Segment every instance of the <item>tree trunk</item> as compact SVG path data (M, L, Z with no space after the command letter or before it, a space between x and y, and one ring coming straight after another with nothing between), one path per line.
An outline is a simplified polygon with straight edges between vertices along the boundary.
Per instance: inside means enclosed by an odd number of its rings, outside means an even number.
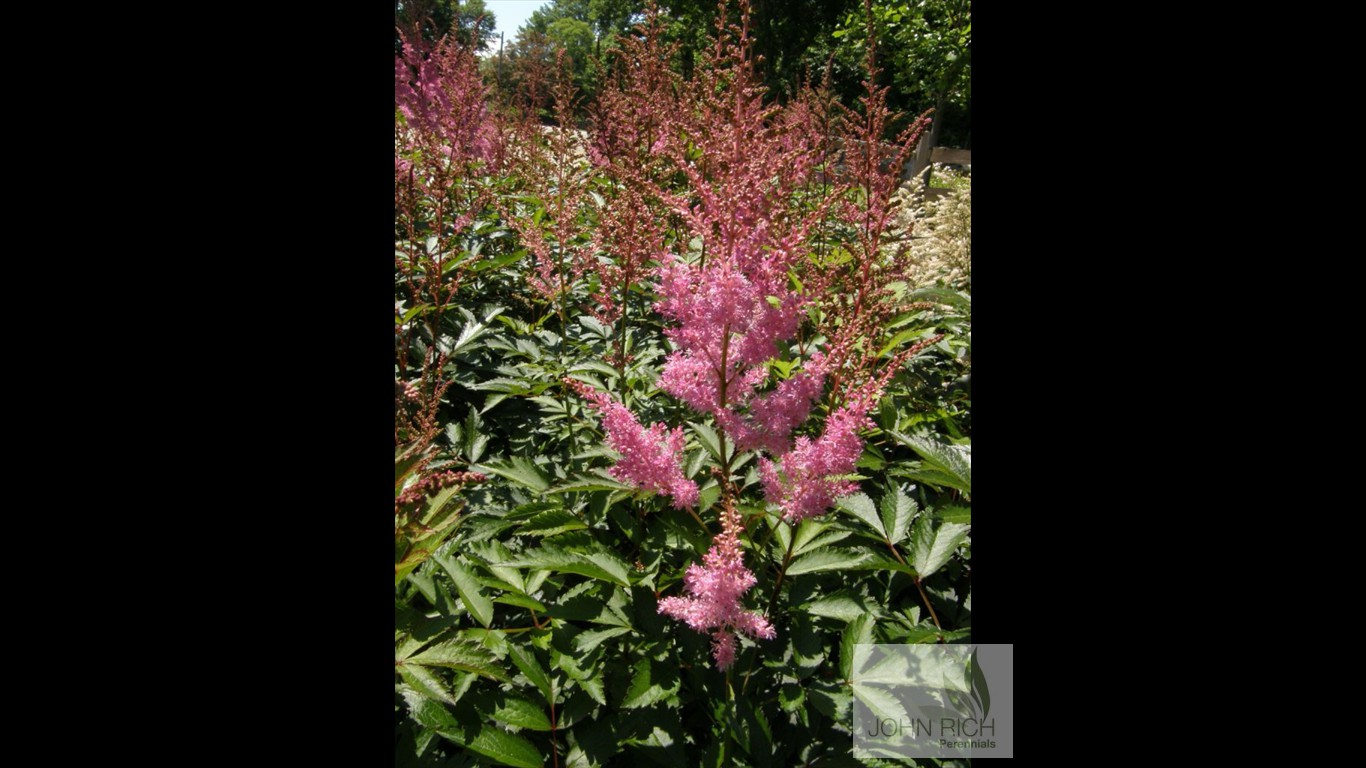
M921 174L929 165L933 147L937 146L946 99L941 95L936 101L930 129L922 137L915 153L910 172L906 177L907 179Z
M918 175L929 166L932 150L937 144L943 119L943 114L949 96L953 91L968 61L968 56L958 56L944 73L936 95L931 127L918 146L910 176ZM928 184L928 174L924 179Z

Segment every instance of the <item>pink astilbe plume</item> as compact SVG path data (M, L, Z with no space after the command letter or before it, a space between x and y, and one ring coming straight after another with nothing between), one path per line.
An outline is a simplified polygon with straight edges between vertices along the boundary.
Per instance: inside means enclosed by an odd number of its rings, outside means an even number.
M402 53L395 58L395 267L406 308L395 305L395 379L403 390L396 399L395 444L428 444L440 432L438 409L451 381L445 372L447 354L431 341L440 338L442 317L453 309L454 297L469 272L469 266L451 266L470 227L491 206L492 194L482 181L497 164L503 150L498 122L486 107L487 90L481 80L474 51L452 35L430 44L414 29L400 30ZM418 317L404 317L404 311L427 306ZM425 350L415 342L425 336Z
M792 524L825 513L837 498L858 491L858 482L840 478L853 473L863 448L863 441L857 432L875 425L867 415L877 404L885 388L907 360L943 338L943 334L936 334L899 353L879 372L851 392L843 404L831 413L820 436L814 441L805 436L796 438L791 449L781 456L781 464L764 457L759 460L760 473L767 499L781 508L785 519Z
M823 353L817 352L808 361L803 369L791 377L780 382L773 391L757 397L750 403L748 418L728 410L717 414L718 422L734 440L738 450L764 449L773 454L781 454L789 450L787 440L792 431L807 419L814 403L821 394L826 376L826 361Z
M652 0L646 8L644 19L630 34L618 38L618 47L610 52L611 66L608 75L608 87L604 88L593 107L595 129L587 153L592 162L617 181L632 179L644 181L653 175L671 173L664 151L679 130L678 120L682 104L677 92L683 85L681 77L669 67L669 62L678 56L681 44L664 42L666 19Z
M864 405L851 403L841 407L831 414L820 437L814 441L807 437L798 437L792 450L783 456L780 466L765 458L760 458L760 471L767 499L782 508L784 519L794 524L804 519L822 514L829 509L836 498L858 491L857 482L834 477L852 473L864 446L857 430L873 426Z
M888 366L881 375L852 394L845 403L831 413L820 436L814 440L804 436L798 438L777 464L767 458L761 458L759 462L760 473L767 499L781 508L785 519L792 524L825 513L837 498L857 491L858 483L841 477L853 473L863 448L863 441L858 430L875 426L867 414L875 405L896 367Z
M615 191L615 197L603 209L593 239L594 250L606 254L604 258L592 260L590 267L599 277L599 286L593 297L595 304L591 312L605 324L616 323L627 311L629 289L647 275L650 262L660 253L663 234L659 220L651 211L651 203L639 184L623 183Z
M835 105L840 114L842 170L836 174L841 184L857 194L841 196L838 217L853 224L841 237L845 258L808 273L805 282L824 321L820 330L832 340L830 355L833 391L858 388L875 376L885 333L893 318L909 310L912 303L904 291L893 290L891 286L906 273L911 232L904 237L892 237L891 223L899 205L897 191L902 185L902 170L930 123L928 112L911 121L890 143L885 141L891 126L903 117L888 106L889 87L877 84L880 76L876 55L876 37L871 3L864 1L868 40L865 62L864 94L860 97L858 110Z
M748 2L741 0L739 24L728 24L722 2L714 47L704 54L692 81L672 80L659 65L658 18L641 31L600 106L598 132L587 154L613 183L599 220L606 224L598 250L637 268L655 262L656 311L667 321L665 333L672 345L658 380L659 388L701 414L711 415L718 426L722 528L701 563L690 566L684 577L685 595L661 599L659 611L711 636L716 665L725 670L735 661L740 633L756 638L774 638L774 629L763 615L743 609L742 598L757 582L743 562L732 464L737 451L763 450L760 467L766 497L793 523L825 512L837 498L858 489L851 475L864 446L859 431L873 425L868 416L891 377L916 347L879 369L885 324L885 275L875 264L885 217L884 202L895 185L899 162L886 167L874 162L887 112L878 101L862 130L870 148L850 160L845 179L833 184L824 129L831 127L833 109L813 95L793 109L766 104L750 47ZM613 475L674 496L676 506L686 491L676 491L682 435L657 425L647 430L622 405L582 387L602 416L609 440L623 456ZM819 437L792 437L828 391L831 411ZM599 298L629 297L629 277L598 269L610 290ZM646 232L629 224L636 213L659 218L659 228ZM855 247L825 254L836 237L859 237ZM859 180L871 201L861 206L846 200ZM830 216L857 225L826 233ZM831 301L821 294L841 288L847 294ZM809 317L815 334L798 336ZM903 135L903 155L913 135Z
M541 125L533 102L511 128L518 147L509 154L509 167L521 195L503 199L500 203L504 217L533 256L526 284L564 314L560 299L568 293L589 264L591 253L585 246L589 231L588 212L589 164L583 155L579 133L576 128L575 111L579 101L571 76L571 63L563 48L555 51L556 73L550 84L554 103L551 113L555 125Z
M673 323L664 331L674 346L659 378L659 387L701 413L711 414L741 449L764 447L779 450L819 396L825 373L809 367L765 395L758 394L768 380L768 361L782 354L781 344L795 337L805 313L806 299L790 284L793 271L800 271L807 257L806 243L826 209L799 204L799 195L816 163L818 134L811 111L765 106L750 47L748 6L742 2L739 25L728 24L721 8L715 47L706 53L694 87L684 92L675 108L654 110L663 125L650 149L651 157L665 158L674 171L667 178L687 180L683 189L662 182L654 188L659 199L678 216L686 231L680 242L702 242L701 254L668 254L659 259L656 310Z
M791 274L803 270L809 237L826 213L827 205L808 206L801 199L817 164L821 139L815 111L764 105L764 88L754 70L747 3L742 2L739 24L728 23L722 2L714 46L704 53L695 81L681 81L666 65L673 50L662 41L662 16L653 5L634 35L624 41L613 79L596 106L596 132L588 154L614 184L600 217L598 249L611 258L593 266L602 287L597 296L600 317L615 319L625 310L630 284L656 261L656 311L671 322L664 332L673 344L658 381L660 388L702 414L712 414L725 434L743 450L762 447L779 452L820 394L826 376L813 359L767 394L760 394L770 380L768 362L782 353L781 345L795 336L805 315L805 298L791 285ZM665 250L664 229L674 230L674 254ZM680 245L701 242L701 253Z
M399 146L410 149L420 147L450 158L458 163L490 160L496 151L499 138L496 123L490 120L486 102L487 91L478 72L478 63L473 51L454 37L446 37L433 46L411 31L400 30L404 53L395 58L395 106L405 119L405 135L399 135Z
M716 414L732 405L743 402L766 374L763 368L755 368L775 355L777 341L793 335L800 320L800 304L795 295L775 280L741 270L737 264L718 260L705 267L676 261L659 269L661 299L655 306L662 315L678 323L665 331L677 349L669 355L660 378L660 387L700 412ZM768 295L777 298L777 307L767 301Z
M607 361L624 371L627 358L631 292L652 274L653 263L665 254L665 233L669 228L669 211L657 190L659 181L673 174L670 159L662 154L664 133L675 130L679 76L667 66L679 46L663 43L664 17L652 1L646 8L644 21L631 33L618 39L618 47L609 52L608 83L591 107L592 129L585 152L605 182L598 187L598 220L592 240L596 258L586 260L587 269L598 278L590 311L605 324L617 324L616 350Z
M609 470L614 478L641 488L672 497L673 507L684 508L696 504L699 492L697 485L683 476L681 460L684 447L684 436L681 428L666 429L662 423L657 423L648 428L642 426L631 411L605 394L597 391L577 380L565 379L565 383L584 397L601 416L608 444L623 457Z
M683 581L688 595L662 598L659 602L658 612L683 622L698 632L711 633L713 641L713 654L719 669L725 670L734 662L737 646L736 631L741 632L753 638L773 639L777 634L769 621L758 612L745 609L741 602L743 595L757 583L754 574L745 567L739 539L740 519L729 498L723 507L722 530L715 538L701 565L695 563L688 568Z

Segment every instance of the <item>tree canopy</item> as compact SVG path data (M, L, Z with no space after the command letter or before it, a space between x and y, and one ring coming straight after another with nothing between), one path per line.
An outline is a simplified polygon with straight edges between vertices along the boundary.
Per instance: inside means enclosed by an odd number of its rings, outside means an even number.
M752 0L751 32L756 52L764 61L760 70L772 99L787 100L806 82L827 79L835 93L846 102L861 92L869 29L877 37L876 56L880 83L890 87L889 105L905 114L905 121L933 107L936 116L928 145L970 146L971 56L971 0ZM647 0L553 0L533 13L507 42L502 61L486 63L486 74L508 96L524 90L528 78L538 78L555 66L557 50L565 51L574 82L586 105L598 93L618 42L643 18ZM477 37L486 51L495 23L483 0L396 0L396 15L402 26L408 19L431 15L422 33L431 40L452 29L470 39ZM715 0L657 0L668 20L666 38L680 45L677 68L689 78L697 56L706 47L719 10Z
M461 40L477 49L485 49L492 39L496 23L495 16L486 6L484 0L395 0L396 29L407 29L418 23L423 38L432 43L453 31ZM396 32L395 45L397 51L401 44Z

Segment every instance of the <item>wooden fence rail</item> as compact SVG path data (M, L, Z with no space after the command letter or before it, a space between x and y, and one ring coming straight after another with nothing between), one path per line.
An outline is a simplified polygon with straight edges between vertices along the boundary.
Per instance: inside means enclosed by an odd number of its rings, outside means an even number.
M929 186L934 164L966 166L971 166L971 150L942 147L934 147L931 153L930 164L923 170L923 188L926 201L948 196L953 190L944 188L937 188Z

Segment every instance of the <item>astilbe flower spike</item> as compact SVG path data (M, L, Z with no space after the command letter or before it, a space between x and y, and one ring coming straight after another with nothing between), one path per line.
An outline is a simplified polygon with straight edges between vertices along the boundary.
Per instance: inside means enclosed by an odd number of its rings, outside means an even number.
M760 447L780 452L792 430L805 419L825 380L821 360L808 359L798 374L781 382L765 396L758 393L768 379L768 361L780 353L780 344L794 337L805 314L806 299L790 285L791 274L805 262L808 236L824 214L797 204L797 193L812 173L817 137L808 113L785 114L763 103L764 90L753 70L748 5L742 2L740 24L728 25L723 7L718 17L715 48L704 55L704 65L698 68L699 84L682 92L679 105L654 112L669 129L661 131L650 155L665 159L676 171L667 177L687 180L682 190L661 183L653 195L673 211L685 231L679 242L702 242L702 254L665 254L658 258L656 311L673 323L664 331L673 344L658 382L661 389L700 413L713 415L724 433L741 451Z
M433 46L413 31L399 30L404 52L395 58L395 108L405 118L396 137L396 145L403 150L422 149L435 156L457 164L490 161L499 152L497 123L491 121L486 99L488 92L479 75L477 58L472 50L455 37L447 36ZM407 159L400 159L395 162L397 174Z
M613 204L657 200L675 222L677 253L665 252L656 232L630 245L641 261L656 260L656 311L671 323L664 332L674 346L666 358L657 386L698 412L714 416L723 442L729 438L740 451L763 447L775 453L786 450L791 431L804 421L822 390L827 373L824 354L809 354L800 371L760 395L769 374L768 362L781 353L780 344L795 337L805 313L805 299L791 284L791 276L806 261L807 242L825 209L808 210L796 202L816 160L816 137L809 114L782 115L780 108L766 106L750 49L748 4L742 1L740 25L729 25L721 8L714 50L704 54L696 82L674 91L646 65L625 74L644 87L614 99L602 113L606 118L643 115L651 118L642 131L626 130L610 122L591 152L596 163L609 169L622 188L641 190L636 196L621 194ZM712 636L714 661L724 670L734 662L740 632L754 638L773 639L775 630L761 614L743 609L741 598L757 581L743 563L729 461L722 461L722 529L701 563L690 566L684 578L687 595L660 600L660 612ZM642 434L623 407L619 414L597 399L610 435L610 417L627 436ZM658 38L645 29L642 60L658 53Z
M767 499L782 507L784 519L793 524L807 518L823 514L838 497L858 491L858 483L837 477L852 473L864 446L857 430L873 426L863 405L850 403L839 408L831 414L820 437L814 441L807 437L798 437L792 450L782 457L781 468L766 458L760 458L760 471Z
M683 476L681 459L684 447L684 436L681 426L668 430L661 422L646 428L642 426L631 411L605 394L597 391L577 380L565 379L565 383L584 397L601 416L608 444L623 457L609 470L614 478L640 488L671 496L673 506L680 509L696 505L699 491L697 485Z
M864 446L859 431L873 425L868 416L889 380L920 345L877 370L892 297L874 263L888 215L886 203L919 126L901 136L899 153L886 168L880 163L882 134L886 125L885 92L873 90L849 181L809 187L831 144L821 135L832 114L813 97L799 110L766 105L750 47L748 2L741 0L739 25L727 24L723 1L714 43L692 81L669 87L642 67L624 73L639 89L613 92L599 116L607 120L588 154L625 191L610 198L602 221L625 220L656 203L668 212L672 239L615 226L601 250L630 255L632 269L655 261L656 311L668 322L665 332L671 344L657 387L715 421L721 446L764 451L760 469L766 496L792 523L826 512L838 497L858 489L850 478ZM712 636L714 658L723 670L735 660L738 633L771 639L774 630L764 617L741 608L741 598L756 582L742 562L731 460L736 452L720 450L723 528L701 564L691 565L685 576L686 596L661 599L659 611ZM603 415L609 440L635 448L612 472L643 487L671 489L680 434L642 428L623 406L587 392ZM813 253L829 213L857 225L858 242L842 249L865 259ZM828 388L832 410L819 437L791 438ZM860 182L870 202L860 207L846 200L853 182ZM659 52L647 28L641 45L642 61ZM638 131L621 125L622 117L651 117ZM770 368L791 371L800 368L768 388ZM814 320L815 337L797 336L808 316ZM611 275L614 292L630 282Z
M504 218L519 235L521 242L534 257L526 279L527 285L554 307L564 323L563 300L589 265L592 253L585 246L589 227L585 217L588 210L589 164L583 155L573 115L580 99L571 77L571 64L563 48L555 52L556 73L551 84L554 126L543 126L538 119L534 92L520 120L514 121L511 131L518 147L510 158L510 171L521 194L499 201ZM524 200L540 201L529 206Z
M683 622L698 632L711 633L713 642L713 656L719 669L726 671L734 661L737 648L736 631L754 638L772 639L777 635L770 622L758 612L745 609L741 602L743 595L757 582L754 574L745 567L739 539L740 520L731 499L727 498L723 507L721 532L715 538L701 565L695 563L688 568L684 578L687 595L667 597L659 601L658 612Z
M487 107L488 90L479 76L477 56L457 37L451 35L432 45L414 29L400 30L403 51L395 59L395 268L407 307L395 304L395 379L408 384L395 397L395 444L428 445L440 431L439 408L452 379L445 373L448 354L432 340L440 338L443 319L454 309L455 295L470 271L468 266L450 261L462 257L461 243L474 223L489 211L494 195L482 179L495 169L503 150L498 121ZM407 313L424 305L427 309L414 317ZM424 458L414 471L420 473L428 460Z
M845 402L831 413L820 436L814 441L804 436L796 438L791 450L782 455L780 465L764 457L758 461L766 499L782 508L784 519L793 524L825 513L837 498L858 491L858 483L841 477L853 473L863 448L863 439L858 435L859 429L872 428L874 424L867 414L876 406L884 389L905 361L941 340L944 334L936 334L899 353L881 372L852 392Z

